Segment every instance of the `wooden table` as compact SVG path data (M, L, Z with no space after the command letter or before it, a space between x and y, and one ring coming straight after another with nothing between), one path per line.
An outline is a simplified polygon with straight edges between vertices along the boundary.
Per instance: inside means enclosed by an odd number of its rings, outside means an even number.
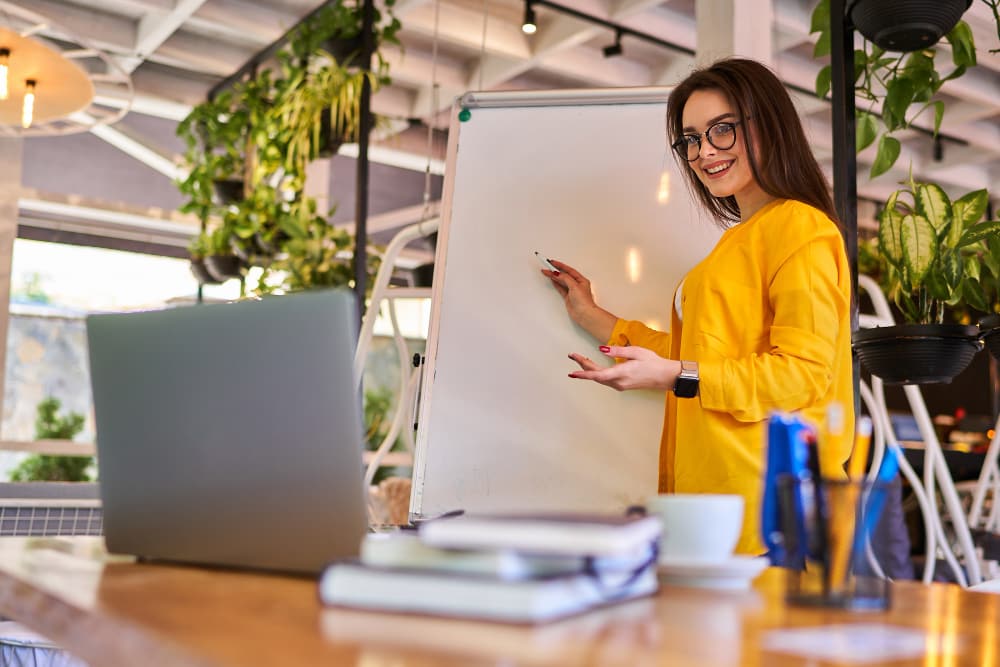
M748 592L717 592L665 586L657 596L534 628L320 608L312 580L200 568L136 563L106 556L100 538L0 538L0 613L38 631L96 667L239 667L321 665L387 667L498 665L691 666L696 667L876 664L811 658L774 649L778 635L824 627L822 636L850 647L854 631L876 632L876 639L902 631L916 638L919 652L891 665L996 665L1000 659L1000 596L964 591L953 585L894 584L892 610L884 613L855 613L785 606L782 571L767 570ZM864 655L872 656L870 637Z

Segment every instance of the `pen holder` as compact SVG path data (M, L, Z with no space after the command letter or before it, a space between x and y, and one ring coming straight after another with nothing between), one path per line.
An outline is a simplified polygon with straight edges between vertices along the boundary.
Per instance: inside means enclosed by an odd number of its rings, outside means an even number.
M787 572L786 600L794 604L829 607L853 610L886 610L890 603L889 581L880 576L869 558L870 550L868 543L888 492L889 484L825 479L816 485L813 480L784 475L777 480L781 527Z

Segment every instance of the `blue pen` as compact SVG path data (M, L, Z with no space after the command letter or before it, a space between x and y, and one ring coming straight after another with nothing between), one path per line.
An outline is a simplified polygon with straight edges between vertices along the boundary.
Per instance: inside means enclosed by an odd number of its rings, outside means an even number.
M896 450L891 448L886 450L885 455L874 480L873 487L868 499L864 513L862 530L856 532L854 544L854 555L858 554L863 545L867 543L876 526L884 507L888 494L888 486L895 478L899 470L899 462Z

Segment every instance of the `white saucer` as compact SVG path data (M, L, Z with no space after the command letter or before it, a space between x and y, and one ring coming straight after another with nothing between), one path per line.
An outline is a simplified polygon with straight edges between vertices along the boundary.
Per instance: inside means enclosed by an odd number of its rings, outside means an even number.
M707 563L697 560L685 560L661 558L658 564L658 572L661 582L683 586L724 590L748 590L753 579L769 566L769 559L765 557L743 556L736 555L718 563Z

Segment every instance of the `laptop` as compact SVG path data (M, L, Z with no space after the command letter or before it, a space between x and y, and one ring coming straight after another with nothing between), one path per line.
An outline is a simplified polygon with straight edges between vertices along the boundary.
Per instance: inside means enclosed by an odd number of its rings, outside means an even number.
M367 524L363 487L362 434L359 394L353 376L353 359L357 336L355 296L349 291L324 291L269 297L259 300L132 313L91 315L87 324L105 538L108 550L148 559L312 574L334 559L357 556Z

